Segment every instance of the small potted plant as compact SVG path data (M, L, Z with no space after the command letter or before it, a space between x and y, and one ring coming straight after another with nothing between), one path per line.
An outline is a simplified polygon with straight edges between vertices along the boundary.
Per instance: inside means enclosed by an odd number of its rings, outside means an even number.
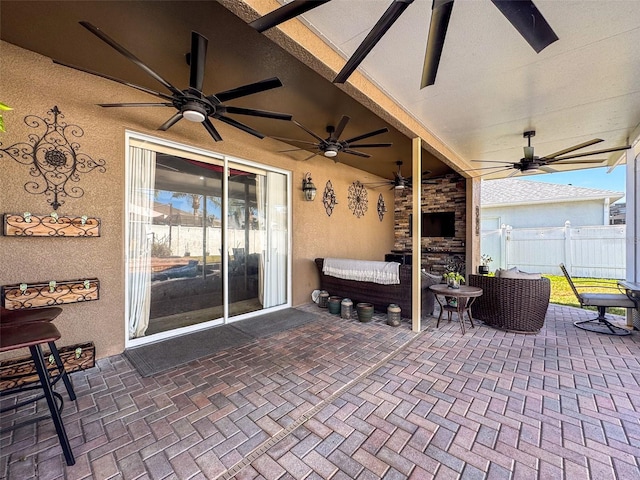
M481 264L478 268L479 274L484 275L490 274L489 273L489 264L494 260L487 254L483 254L481 257Z
M460 273L456 272L448 272L443 275L443 276L447 283L449 288L453 288L456 289L460 287L460 283L464 283L464 278Z

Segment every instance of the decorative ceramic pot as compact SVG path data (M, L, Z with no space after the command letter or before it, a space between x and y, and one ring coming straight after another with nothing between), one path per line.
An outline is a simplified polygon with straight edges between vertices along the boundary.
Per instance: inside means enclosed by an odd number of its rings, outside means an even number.
M342 298L338 296L330 296L328 300L328 305L329 313L334 314L340 314L341 310L341 304Z
M360 322L367 322L371 321L374 312L374 308L373 304L369 303L358 303L356 306L357 315Z
M319 299L318 306L321 308L327 308L328 306L329 293L326 290L322 290L319 295Z
M353 312L353 304L352 300L348 298L344 298L341 302L341 318L346 319L350 319Z
M391 326L398 327L401 323L401 308L396 304L389 304L387 311L387 324Z

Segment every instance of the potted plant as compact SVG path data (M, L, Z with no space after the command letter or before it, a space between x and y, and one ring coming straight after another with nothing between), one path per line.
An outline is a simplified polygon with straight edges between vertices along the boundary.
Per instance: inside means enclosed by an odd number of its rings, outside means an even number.
M481 257L481 264L478 269L479 273L479 274L486 275L489 273L489 264L494 260L487 254L483 254Z
M460 283L464 283L464 278L460 273L456 272L448 272L443 275L443 276L447 283L449 288L453 288L456 289L460 287Z

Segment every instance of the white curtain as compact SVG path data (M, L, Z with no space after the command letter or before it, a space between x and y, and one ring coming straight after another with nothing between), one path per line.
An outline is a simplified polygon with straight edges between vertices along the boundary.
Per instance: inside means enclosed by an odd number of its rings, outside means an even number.
M144 336L149 323L151 284L151 250L153 239L151 228L153 215L156 157L155 152L132 146L129 151L128 180L127 191L129 219L128 250L128 270L129 274L128 291L128 327L130 339Z
M285 175L273 172L267 172L266 183L266 233L267 237L266 252L264 264L264 295L263 306L266 308L286 303L287 285L288 233L287 188Z
M259 290L258 295L260 303L264 309L264 298L265 282L264 278L265 274L265 262L266 252L264 249L266 237L266 206L265 201L266 197L265 193L266 183L266 176L262 175L256 175L256 193L258 216L259 221L260 243L263 247L259 260L258 285Z

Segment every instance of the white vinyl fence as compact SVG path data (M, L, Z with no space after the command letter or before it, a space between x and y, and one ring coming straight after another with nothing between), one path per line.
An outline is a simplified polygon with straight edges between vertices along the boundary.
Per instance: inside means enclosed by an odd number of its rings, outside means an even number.
M555 275L563 275L558 265L563 262L571 275L577 277L624 279L626 270L626 225L573 227L567 221L564 227L523 228L518 229L503 225L500 229L482 231L481 254L487 254L493 258L490 269L518 267L520 270Z

